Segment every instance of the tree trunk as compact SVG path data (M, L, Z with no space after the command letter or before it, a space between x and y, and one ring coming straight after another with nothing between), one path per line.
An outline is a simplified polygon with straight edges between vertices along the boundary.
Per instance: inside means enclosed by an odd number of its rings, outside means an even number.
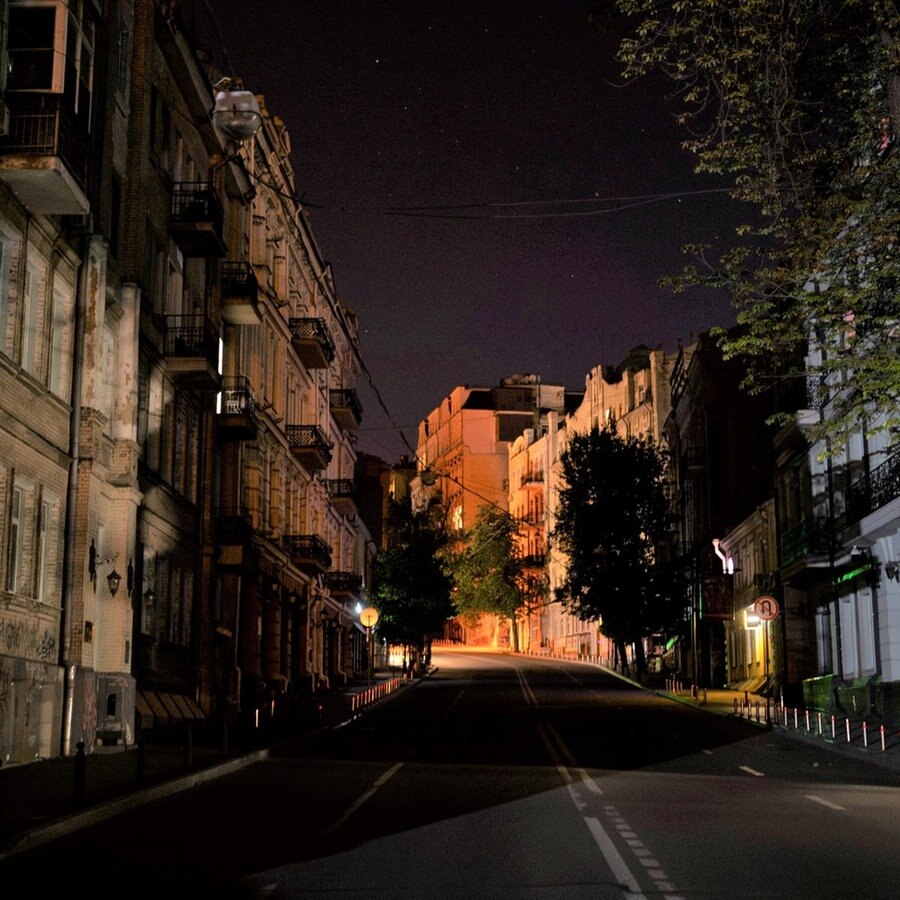
M519 646L517 623L515 613L510 618L510 626L511 630L510 637L510 641L511 647L514 652L518 652Z

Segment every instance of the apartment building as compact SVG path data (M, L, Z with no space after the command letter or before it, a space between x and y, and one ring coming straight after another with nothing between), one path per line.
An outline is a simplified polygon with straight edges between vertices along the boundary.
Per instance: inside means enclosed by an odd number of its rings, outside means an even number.
M16 763L105 744L130 745L139 731L179 733L197 727L233 736L275 714L293 722L312 690L337 687L365 667L363 639L354 612L366 582L374 547L354 504L354 432L362 415L354 387L359 364L355 313L340 302L296 197L287 128L222 68L208 6L201 2L57 0L10 0L3 8L6 23L0 102L0 347L0 758Z
M446 508L451 528L460 531L473 528L480 505L491 504L503 510L509 509L510 495L509 448L528 428L539 434L545 430L548 412L565 413L576 400L563 386L543 384L535 375L516 375L503 379L497 387L457 386L419 425L416 455L418 474L410 485L414 507L424 505L431 496L439 495ZM481 628L470 624L464 628L470 642L493 642L498 632L495 622L483 621ZM532 523L540 531L545 531L545 525Z
M570 435L587 432L594 428L614 427L624 437L638 437L659 443L662 427L669 410L669 378L676 356L661 350L639 346L630 351L617 365L597 365L586 375L584 393L579 404L553 429L549 429L545 441L547 479L545 500L548 534L552 532L562 476L561 458ZM566 611L563 605L555 600L556 589L563 583L567 564L565 557L547 537L549 552L547 563L549 593L542 619L543 645L551 651L573 655L613 657L607 639L601 635L596 622L584 622Z

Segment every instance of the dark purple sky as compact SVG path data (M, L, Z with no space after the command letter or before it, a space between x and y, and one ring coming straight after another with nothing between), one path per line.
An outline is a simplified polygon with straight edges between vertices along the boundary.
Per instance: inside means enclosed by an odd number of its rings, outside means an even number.
M734 204L722 193L696 193L675 199L647 201L656 195L708 190L719 185L694 175L660 83L622 84L613 55L616 41L588 27L589 0L262 0L258 3L212 0L232 68L289 126L298 188L322 254L333 266L339 297L359 314L362 355L393 420L415 447L417 423L457 384L495 384L512 373L536 373L543 381L581 390L590 367L617 363L630 348L640 343L672 349L695 333L734 320L726 297L697 292L675 295L657 285L659 277L681 270L681 244L727 238L735 218ZM407 449L364 381L358 387L365 412L357 446L392 462ZM397 207L420 208L420 214L391 214Z

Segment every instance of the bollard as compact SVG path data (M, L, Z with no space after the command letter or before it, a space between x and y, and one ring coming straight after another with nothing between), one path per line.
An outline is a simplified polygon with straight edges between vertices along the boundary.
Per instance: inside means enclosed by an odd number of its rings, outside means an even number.
M831 716L831 735L833 741L836 737L836 718L833 713Z
M863 744L866 749L868 746L868 728L867 723L864 719L862 723L863 740Z
M851 741L851 724L848 716L845 720L845 727L847 742L850 743Z
M798 727L798 710L795 706L794 711L794 725L795 731Z
M810 712L807 708L805 711L805 721L806 733L811 733L810 718Z
M73 798L75 806L83 806L85 801L86 789L86 766L85 743L79 740L76 745L76 749L74 769L74 793Z
M823 715L821 711L817 711L817 733L820 737L824 734L823 719Z
M756 722L759 723L760 721L760 702L757 700L755 704L755 712Z
M880 739L882 753L886 750L885 733L885 727L882 723L879 728L880 732Z

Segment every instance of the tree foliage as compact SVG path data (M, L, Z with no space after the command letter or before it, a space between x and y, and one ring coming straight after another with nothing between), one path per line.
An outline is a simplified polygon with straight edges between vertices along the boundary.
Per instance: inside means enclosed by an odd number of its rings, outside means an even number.
M662 567L657 565L656 549L668 532L670 523L664 486L664 456L651 442L618 435L613 427L573 435L561 459L562 481L552 539L569 560L565 580L556 590L556 597L568 610L584 620L601 621L603 633L615 640L621 649L632 641L636 644L639 665L643 666L640 638L668 623L669 589Z
M687 247L696 261L670 282L677 288L700 283L728 289L742 329L721 337L726 355L749 357L748 388L761 390L777 378L811 377L818 390L809 406L834 405L810 436L840 446L850 428L884 432L894 441L900 426L900 361L897 344L900 315L900 157L893 146L900 112L900 12L894 2L840 0L615 0L630 26L619 52L627 76L638 77L659 69L671 79L676 116L689 130L685 144L697 157L697 170L726 177L736 199L748 202L746 223L738 228L738 245L719 254L707 246Z
M444 624L453 614L450 579L444 570L441 558L447 546L448 538L441 509L438 505L419 512L413 512L408 501L403 503L391 502L387 522L388 548L377 557L374 564L371 602L379 610L378 635L390 643L399 644L422 651L431 637L441 635Z
M463 535L457 549L450 558L450 569L454 583L456 608L461 615L495 614L510 621L513 648L518 650L515 618L518 611L541 591L541 586L528 576L524 564L517 551L518 524L509 513L487 503L479 508L474 526L469 534Z

